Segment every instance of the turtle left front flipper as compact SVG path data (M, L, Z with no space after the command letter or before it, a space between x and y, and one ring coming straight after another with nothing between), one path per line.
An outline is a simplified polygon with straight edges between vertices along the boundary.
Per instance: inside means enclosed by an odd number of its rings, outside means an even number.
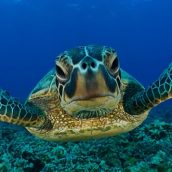
M146 111L148 111L162 102L172 98L172 62L166 70L160 75L159 79L154 82L153 83L153 84L146 89L132 96L132 98L125 101L124 104L125 111L132 115L138 115Z
M14 124L21 125L25 127L31 127L40 128L43 126L45 126L46 120L47 122L46 116L42 110L35 106L30 104L26 105L21 104L21 103L14 98L6 91L2 89L0 89L0 121L6 122Z

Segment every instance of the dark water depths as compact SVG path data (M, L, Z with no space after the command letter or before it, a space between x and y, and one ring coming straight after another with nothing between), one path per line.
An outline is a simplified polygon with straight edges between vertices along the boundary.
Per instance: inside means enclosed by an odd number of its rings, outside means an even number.
M53 67L55 57L63 50L80 45L95 44L106 45L114 47L117 51L121 61L121 67L133 75L146 86L158 77L162 71L172 60L172 0L161 0L64 0L60 1L56 0L0 0L0 86L4 89L6 89L23 101L40 78Z

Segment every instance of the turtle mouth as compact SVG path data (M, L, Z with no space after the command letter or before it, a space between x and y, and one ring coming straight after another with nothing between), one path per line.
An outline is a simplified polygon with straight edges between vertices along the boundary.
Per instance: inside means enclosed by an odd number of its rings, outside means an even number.
M114 98L116 97L112 94L98 94L96 95L87 96L81 97L76 97L72 99L69 103L69 104L73 102L81 102L79 101L83 102L85 101L88 102L94 102L95 100L95 102L99 100L102 102L103 102L102 99L106 99L108 97Z
M116 96L109 94L101 94L97 95L84 97L76 97L74 98L69 102L64 105L63 103L63 107L64 109L68 114L78 118L95 118L105 116L109 114L116 106L119 102L120 100L120 96Z

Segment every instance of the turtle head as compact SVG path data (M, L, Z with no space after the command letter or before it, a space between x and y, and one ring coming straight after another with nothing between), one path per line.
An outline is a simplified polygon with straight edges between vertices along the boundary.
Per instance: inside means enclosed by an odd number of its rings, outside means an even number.
M94 117L103 116L107 114L112 111L119 102L121 97L120 87L121 83L121 74L119 65L119 61L116 52L112 48L101 46L82 46L84 47L79 47L66 51L58 56L56 60L56 83L60 102L63 109L69 114L79 118L90 118Z

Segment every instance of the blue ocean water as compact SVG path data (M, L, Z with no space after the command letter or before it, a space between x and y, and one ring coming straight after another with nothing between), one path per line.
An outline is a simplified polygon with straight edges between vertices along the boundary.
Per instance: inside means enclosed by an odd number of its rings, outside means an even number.
M120 60L121 67L136 78L147 87L150 84L159 77L162 72L172 61L172 0L65 0L0 0L0 88L7 90L14 96L23 101L24 101L37 82L54 66L56 56L63 51L81 45L87 45L91 44L106 45L115 48L118 53ZM45 141L32 135L22 127L19 127L5 123L0 122L0 172L65 172L128 172L153 171L164 172L168 172L172 171L172 107L171 102L165 103L151 111L147 121L136 129L132 131L118 136L79 142L68 142L64 143Z
M41 77L53 67L55 58L59 53L67 49L80 45L95 44L111 46L116 49L120 58L121 67L130 73L146 86L156 79L163 70L172 60L172 53L171 49L172 41L172 14L171 10L172 0L107 0L65 0L61 1L53 0L0 0L0 57L1 61L0 74L0 86L4 89L8 90L15 96L23 101Z

